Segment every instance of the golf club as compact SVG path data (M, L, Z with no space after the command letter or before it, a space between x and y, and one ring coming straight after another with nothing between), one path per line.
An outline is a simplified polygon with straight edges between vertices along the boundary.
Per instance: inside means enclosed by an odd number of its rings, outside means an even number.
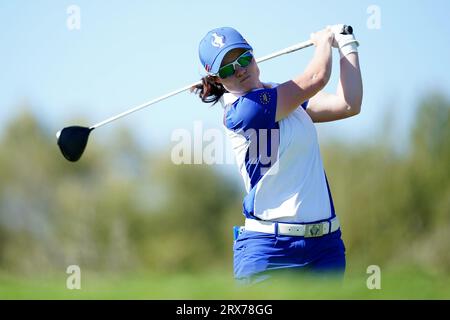
M66 127L56 133L57 143L64 157L71 162L75 162L80 159L86 147L88 141L89 135L93 130L111 122L161 101L185 91L189 90L193 87L202 83L202 81L199 81L174 91L155 99L142 104L133 108L89 127L75 126ZM313 45L312 41L308 40L275 52L257 59L256 62L259 63L286 54L297 51L301 49L309 47ZM352 34L353 30L351 26L344 25L341 34Z

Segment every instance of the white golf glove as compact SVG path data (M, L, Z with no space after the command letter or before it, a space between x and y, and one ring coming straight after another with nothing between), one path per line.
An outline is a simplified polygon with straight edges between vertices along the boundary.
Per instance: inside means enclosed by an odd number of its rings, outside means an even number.
M341 34L344 29L344 24L336 24L338 25L327 26L334 34L334 38L332 46L339 49L340 57L341 58L353 52L357 52L357 47L359 46L359 42L355 38L354 34Z

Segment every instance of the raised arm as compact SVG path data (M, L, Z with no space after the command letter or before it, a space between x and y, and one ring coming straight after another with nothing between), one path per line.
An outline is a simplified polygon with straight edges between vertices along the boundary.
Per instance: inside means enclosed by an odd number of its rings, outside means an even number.
M308 106L306 110L314 122L322 122L333 121L347 118L356 115L360 112L361 108L363 93L363 88L358 56L356 51L345 56L340 59L340 79L337 88L336 93L332 94L321 91L317 95L310 99Z
M292 80L280 84L277 88L277 108L275 120L278 121L286 117L292 112L299 107L300 104L314 96L318 92L323 89L328 82L331 74L332 64L332 60L331 47L334 39L334 35L328 28L311 35L311 39L316 47L314 56L304 72Z
M347 34L345 35L340 33L343 25L336 25L329 28L334 31L334 38L333 47L339 48L340 60L340 77L337 89L336 94L330 94L322 91L310 99L307 110L306 110L314 122L324 122L337 120L347 118L355 115L359 113L361 109L363 90L362 80L357 49L359 45L353 34Z

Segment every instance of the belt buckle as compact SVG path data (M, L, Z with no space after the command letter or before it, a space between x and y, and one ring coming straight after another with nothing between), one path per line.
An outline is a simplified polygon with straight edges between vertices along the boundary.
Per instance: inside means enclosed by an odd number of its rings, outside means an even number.
M305 233L304 237L306 238L315 237L319 237L323 235L323 223L319 223L315 224L309 224L305 225Z

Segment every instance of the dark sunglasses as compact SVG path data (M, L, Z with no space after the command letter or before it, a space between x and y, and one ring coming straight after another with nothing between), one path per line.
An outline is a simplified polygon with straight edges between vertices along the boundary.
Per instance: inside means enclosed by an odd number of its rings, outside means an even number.
M221 67L216 75L217 75L222 79L224 79L231 76L235 74L236 70L235 66L238 65L243 68L245 68L251 64L253 57L252 51L248 50L241 55L235 60L232 62Z

